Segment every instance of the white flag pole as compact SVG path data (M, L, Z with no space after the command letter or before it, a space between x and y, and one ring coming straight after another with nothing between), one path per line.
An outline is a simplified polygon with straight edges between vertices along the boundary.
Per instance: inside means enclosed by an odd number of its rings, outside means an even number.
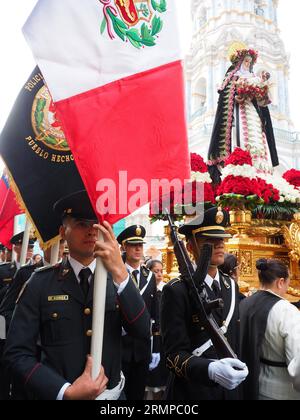
M96 262L96 267L94 279L93 312L92 332L91 355L93 359L93 363L92 376L95 380L99 374L101 368L103 343L104 322L105 314L106 291L107 281L107 272L100 257L97 257ZM103 236L100 232L98 240L103 241Z
M14 236L17 232L18 228L18 216L16 216L15 215L14 220L13 234ZM17 259L17 255L15 251L13 249L12 254L12 258L11 256L12 261L16 261Z
M24 234L22 244L21 254L20 261L20 266L24 265L26 263L26 259L28 248L30 232L31 224L27 217L26 219L26 222Z
M60 240L58 240L51 248L51 252L50 265L54 265L57 264L59 256Z

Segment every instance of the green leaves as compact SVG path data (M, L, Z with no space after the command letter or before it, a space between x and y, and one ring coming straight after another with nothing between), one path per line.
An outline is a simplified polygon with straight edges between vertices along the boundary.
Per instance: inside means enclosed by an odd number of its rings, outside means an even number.
M151 0L151 4L154 10L160 13L162 13L166 12L167 8L167 4L166 0L160 0L159 3L157 1L153 0Z
M36 108L38 112L43 111L46 105L46 100L44 99L40 99L42 98L38 99L37 103L37 107Z
M104 32L104 29L105 31L107 25L106 18L104 17L101 24L100 29L101 36Z
M152 24L152 28L151 35L154 36L158 34L162 29L163 27L163 23L160 17L155 16L153 19Z
M120 19L112 13L109 8L107 11L115 32L118 37L124 42L128 40L135 48L139 49L143 46L151 47L156 45L156 37L161 31L163 27L163 22L160 17L156 15L153 17L150 28L146 23L143 23L140 29L135 28L131 28ZM164 13L167 9L167 4L166 0L154 1L156 0L151 0L152 8L159 13ZM105 16L100 27L101 34L103 34L107 26L107 22Z
M44 113L43 111L46 105L46 99L39 98L37 102L37 104L35 112L35 119L37 126L38 130L39 129L44 119Z

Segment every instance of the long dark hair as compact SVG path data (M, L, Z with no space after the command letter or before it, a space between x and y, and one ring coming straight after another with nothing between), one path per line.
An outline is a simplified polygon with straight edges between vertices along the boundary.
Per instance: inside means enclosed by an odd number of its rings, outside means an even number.
M281 261L274 259L259 259L256 263L256 269L257 267L260 283L263 285L272 285L276 279L283 278L287 280L289 276L289 270L287 266Z

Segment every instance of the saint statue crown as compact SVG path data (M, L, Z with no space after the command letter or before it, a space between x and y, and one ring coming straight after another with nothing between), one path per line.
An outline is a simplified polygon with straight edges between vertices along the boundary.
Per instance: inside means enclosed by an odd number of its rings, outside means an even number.
M257 60L258 56L258 52L253 49L240 49L242 50L238 50L230 56L230 60L232 63L236 63L243 59L247 56L251 56L253 61L252 60L252 64L255 64Z

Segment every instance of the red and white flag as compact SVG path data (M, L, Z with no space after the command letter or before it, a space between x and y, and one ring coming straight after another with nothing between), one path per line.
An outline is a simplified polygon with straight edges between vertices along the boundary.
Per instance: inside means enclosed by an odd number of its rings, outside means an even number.
M24 27L24 33L53 98L69 144L93 205L102 213L109 200L109 214L103 217L112 223L131 212L131 208L124 204L141 197L138 193L143 188L143 196L150 200L151 181L164 179L171 180L178 179L182 181L190 178L190 171L184 96L184 84L178 13L178 4L180 0L39 0Z

